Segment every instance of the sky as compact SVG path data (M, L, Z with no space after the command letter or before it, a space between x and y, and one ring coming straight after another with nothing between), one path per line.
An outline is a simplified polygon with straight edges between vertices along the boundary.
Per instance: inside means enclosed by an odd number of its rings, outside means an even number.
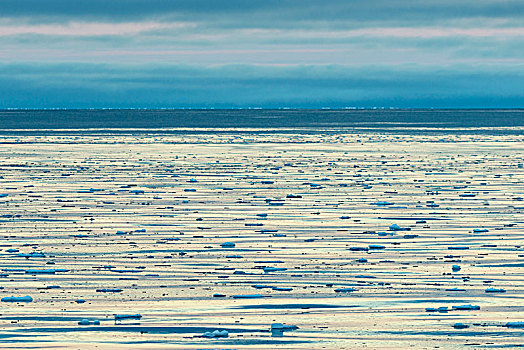
M0 108L265 108L293 107L302 108L387 107L412 108L524 108L524 0L514 0L219 0L0 0Z

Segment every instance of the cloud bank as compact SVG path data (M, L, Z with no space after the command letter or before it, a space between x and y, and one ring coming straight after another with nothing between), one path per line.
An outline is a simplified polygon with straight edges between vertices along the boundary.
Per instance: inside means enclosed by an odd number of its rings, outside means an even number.
M504 0L426 1L388 0L358 1L276 0L196 0L192 1L86 0L2 0L0 16L0 107L223 107L230 106L277 107L288 106L311 107L333 106L486 107L522 107L524 54L524 2Z
M176 65L139 65L87 64L70 63L66 64L13 64L1 65L0 84L3 90L0 99L0 108L13 108L21 106L28 108L184 108L291 107L306 108L333 107L337 108L386 106L403 107L459 107L475 108L515 107L524 99L524 90L520 88L524 77L523 66L511 70L494 67L474 67L457 66L448 68L408 67L397 67L393 69L371 66L353 68L345 66L268 66L236 65L211 67Z

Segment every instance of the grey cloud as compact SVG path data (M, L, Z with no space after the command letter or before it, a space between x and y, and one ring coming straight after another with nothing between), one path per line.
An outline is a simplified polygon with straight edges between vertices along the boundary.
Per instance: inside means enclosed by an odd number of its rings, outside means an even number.
M367 25L377 25L377 23L436 23L459 19L498 18L520 20L524 9L524 2L517 0L465 0L461 1L449 0L431 0L423 1L401 0L329 0L325 1L311 0L191 0L174 0L170 1L160 0L77 0L73 2L69 0L2 0L0 4L1 8L1 17L27 19L31 21L51 21L66 22L74 20L118 21L131 21L148 19L169 21L178 20L201 23L213 27L301 27L312 25L328 28L335 26L349 27Z
M0 0L0 25L7 29L0 41L0 108L17 107L309 107L381 106L414 107L519 107L524 99L523 35L518 32L523 25L524 2L520 0L431 0L423 1L401 0L191 0L75 0ZM415 37L411 32L406 35L380 36L389 27L416 31L419 26L438 33L432 37ZM334 30L343 31L371 27L378 28L355 35L338 35ZM472 35L454 34L454 28L470 28ZM24 25L50 25L40 32ZM83 36L86 24L72 22L92 22L89 35ZM494 28L510 28L510 31L491 31L492 35L481 36ZM105 31L98 31L99 25L94 23L106 23ZM148 27L149 23L173 24ZM173 22L186 22L189 26L178 26ZM441 30L451 29L443 36L437 32ZM124 29L114 31L115 23ZM18 25L20 29L7 32Z
M0 66L0 108L25 107L29 108L76 107L140 107L144 108L165 107L331 107L361 106L426 107L518 107L524 97L524 71L522 66L480 66L476 67L456 66L443 69L432 66L400 66L390 70L383 67L306 66L286 67L235 66L209 67L166 65L133 66L89 64L13 64Z
M418 62L446 64L484 59L486 63L494 59L517 59L522 56L522 35L515 34L522 25L521 15L524 11L524 2L513 0L430 0L426 1L398 0L329 0L321 2L317 0L227 0L176 0L170 1L108 0L0 0L1 26L22 26L21 31L0 37L0 60L5 62L22 60L49 61L59 59L67 61L112 62L167 62L204 64L249 63L264 64L361 64L365 62L391 64ZM191 26L142 26L144 31L135 32L112 30L98 32L92 25L90 35L71 35L66 24L76 21L87 21L112 23L125 22L124 27L137 28L136 23L169 23L175 21L189 22ZM379 35L389 27L404 28L416 32L419 26L433 30L452 29L445 37L421 38ZM448 34L455 28L474 28L479 31L510 26L514 32L506 37L502 34L484 37ZM46 32L24 28L28 24L28 23L62 25ZM344 36L343 31L375 27L376 36L363 33ZM77 34L85 29L78 22L73 33Z

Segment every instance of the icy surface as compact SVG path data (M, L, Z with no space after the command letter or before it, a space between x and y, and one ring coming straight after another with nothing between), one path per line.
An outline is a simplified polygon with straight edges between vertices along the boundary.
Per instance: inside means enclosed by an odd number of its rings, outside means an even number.
M524 297L524 215L524 146L522 131L495 133L409 132L382 134L343 129L278 132L201 130L197 132L152 132L135 135L130 131L2 134L0 153L0 294L2 298L0 347L41 347L101 349L158 348L333 348L450 348L509 347L523 345ZM277 332L278 325L297 326Z

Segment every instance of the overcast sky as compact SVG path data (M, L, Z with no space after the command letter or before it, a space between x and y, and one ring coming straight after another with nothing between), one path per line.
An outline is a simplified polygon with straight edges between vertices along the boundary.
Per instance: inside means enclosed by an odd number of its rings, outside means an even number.
M323 0L190 0L74 0L0 0L0 108L129 107L370 107L524 107L524 1L486 0Z

